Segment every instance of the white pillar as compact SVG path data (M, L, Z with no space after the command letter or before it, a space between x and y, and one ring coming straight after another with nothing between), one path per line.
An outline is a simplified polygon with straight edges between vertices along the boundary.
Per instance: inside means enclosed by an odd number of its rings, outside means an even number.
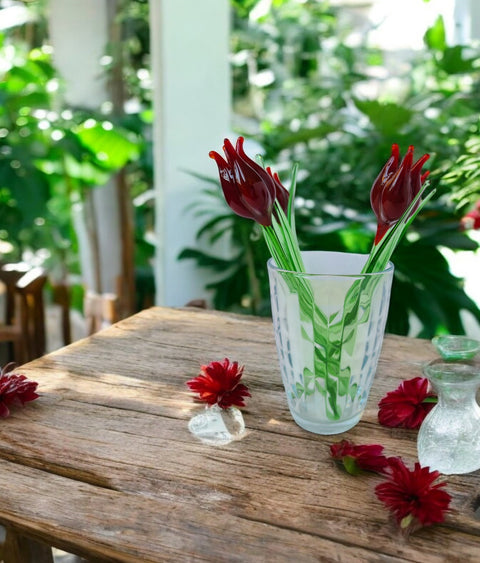
M207 155L210 149L219 150L230 127L229 23L229 2L225 0L151 0L150 5L152 68L154 91L154 155L156 202L156 229L157 249L155 261L155 273L158 305L181 306L191 299L206 296L203 288L207 275L197 270L191 261L177 261L178 254L184 247L196 245L194 236L198 226L185 208L190 203L196 200L205 184L187 173L191 171L215 177L217 169Z
M478 40L480 37L480 2L476 0L444 0L446 8L449 10L450 18L446 13L444 16L449 44L456 45L458 44L465 45L469 44L472 40Z
M470 31L471 31L470 39L476 40L480 39L480 3L476 0L470 0L470 23L471 27Z
M473 5L470 0L455 0L450 6L453 13L453 18L447 18L444 16L447 33L447 37L451 36L453 40L448 42L453 45L462 44L467 44L471 38L471 12ZM453 31L452 29L449 35L449 28L453 23ZM475 0L476 3L479 0Z
M105 72L100 63L108 41L109 20L107 6L109 0L49 0L49 29L54 51L55 64L66 84L66 99L69 104L98 110L103 103L109 99ZM92 268L92 260L88 259L83 260L82 271L84 282L89 289L99 292L117 292L117 279L121 272L121 243L118 203L115 184L112 180L104 186L94 188L93 194L100 254L100 287L96 282L96 277ZM92 255L91 249L83 249L81 256L87 257ZM86 235L82 235L81 225L79 235L84 244L88 244Z

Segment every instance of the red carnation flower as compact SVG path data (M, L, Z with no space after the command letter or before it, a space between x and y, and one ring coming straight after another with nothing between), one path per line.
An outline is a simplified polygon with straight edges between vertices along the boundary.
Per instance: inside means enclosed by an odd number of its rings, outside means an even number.
M389 460L382 454L384 448L380 445L356 445L352 442L348 440L343 440L330 446L330 453L333 459L339 462L343 465L347 472L353 475L357 475L363 471L369 471L379 473L384 473L389 464Z
M240 407L245 406L244 398L252 396L246 385L239 383L243 373L244 366L239 367L237 362L231 362L226 358L221 362L212 362L207 365L201 367L201 373L196 377L187 382L188 387L199 395L198 399L210 405L216 404L220 407L225 409L234 405Z
M388 393L379 403L379 408L378 417L380 424L389 427L400 427L412 429L418 429L426 416L434 406L437 401L435 393L429 392L428 385L429 387L428 378L417 377L410 380L403 381L396 390Z
M22 406L27 402L32 401L39 396L35 391L39 383L28 380L26 376L6 372L13 365L8 363L0 372L0 417L5 418L10 415L9 406L14 405Z
M408 469L400 458L392 458L390 462L389 479L385 482L378 484L375 488L376 496L391 512L403 532L410 533L421 527L443 522L452 497L444 489L446 482L433 484L440 474L438 471L430 471L428 467L422 468L417 461L413 470Z

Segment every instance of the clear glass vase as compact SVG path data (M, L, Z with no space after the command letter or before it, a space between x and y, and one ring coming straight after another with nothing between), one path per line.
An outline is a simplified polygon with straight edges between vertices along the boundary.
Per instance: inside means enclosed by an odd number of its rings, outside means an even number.
M245 434L245 425L242 413L237 407L231 407L224 409L215 404L211 406L207 406L204 410L190 419L188 426L191 433L204 443L212 445L225 445L234 440L240 439Z
M374 377L383 341L394 268L391 262L383 272L368 274L360 273L368 256L359 254L321 251L302 252L307 274L278 269L272 259L268 261L273 322L281 373L289 408L293 418L300 427L315 433L327 435L345 432L357 424L363 414Z
M480 350L480 343L478 340L462 335L447 335L435 336L431 341L443 359L449 361L453 361L472 360Z
M460 474L472 472L480 468L480 408L476 400L476 392L480 385L480 364L472 362L453 362L442 359L433 361L424 367L424 374L430 381L438 396L438 402L424 420L419 431L417 443L419 461L421 465L445 474Z

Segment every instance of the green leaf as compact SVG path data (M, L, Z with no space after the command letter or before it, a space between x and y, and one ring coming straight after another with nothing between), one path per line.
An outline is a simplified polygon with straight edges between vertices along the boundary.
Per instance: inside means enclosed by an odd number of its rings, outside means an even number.
M177 258L180 260L189 259L194 259L197 263L199 267L205 267L213 269L215 271L223 271L233 265L238 263L239 257L235 257L230 260L227 260L219 258L197 249L189 248L184 248L179 254Z
M137 158L139 154L139 144L137 140L132 140L126 131L122 131L105 122L96 122L92 125L87 121L75 131L76 135L83 146L92 152L96 157L98 163L106 169L115 170L122 168L128 162Z
M88 161L80 162L71 155L66 153L62 161L48 160L43 160L39 159L35 161L36 167L47 175L56 175L77 180L84 184L92 186L101 186L105 184L111 176L111 172L106 172L94 164Z
M357 465L354 457L350 456L344 456L342 461L345 468L348 473L354 476L358 475L362 473L361 469L359 469Z
M463 58L463 46L459 45L446 48L443 53L443 55L439 62L439 66L446 72L449 74L461 74L470 73L474 71L477 58L467 59Z
M413 115L413 111L403 106L394 103L382 102L374 100L357 100L355 102L356 107L363 113L368 116L373 125L384 135L394 135L400 129L410 121Z
M428 48L432 50L439 51L443 52L447 46L445 29L443 17L439 15L436 20L432 27L427 30L424 36L424 41Z
M260 0L230 0L231 4L235 9L240 17L247 18L250 12Z

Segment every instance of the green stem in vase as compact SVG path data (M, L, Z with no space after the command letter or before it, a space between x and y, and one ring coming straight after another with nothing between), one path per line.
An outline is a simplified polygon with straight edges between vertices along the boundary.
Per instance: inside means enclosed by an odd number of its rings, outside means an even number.
M372 208L377 218L377 230L373 246L367 261L357 274L351 274L352 282L345 295L342 307L328 316L316 302L315 287L305 268L296 233L294 207L297 167L293 166L290 193L282 186L277 174L255 162L246 155L243 148L244 139L239 136L235 148L227 138L224 145L225 159L214 150L209 153L218 165L221 186L228 204L234 212L259 224L271 256L290 293L297 294L301 337L312 346L312 370L304 364L300 382L295 382L296 398L307 398L318 393L324 397L326 415L331 420L338 420L343 414L339 399L348 396L353 400L361 390L352 378L352 365L359 336L359 327L369 322L373 298L394 251L410 224L433 195L433 191L422 200L428 171L422 174L422 168L429 155L425 154L413 164L414 147L410 146L401 162L398 145L394 144L390 156L372 185L370 196ZM369 338L369 327L362 338Z

